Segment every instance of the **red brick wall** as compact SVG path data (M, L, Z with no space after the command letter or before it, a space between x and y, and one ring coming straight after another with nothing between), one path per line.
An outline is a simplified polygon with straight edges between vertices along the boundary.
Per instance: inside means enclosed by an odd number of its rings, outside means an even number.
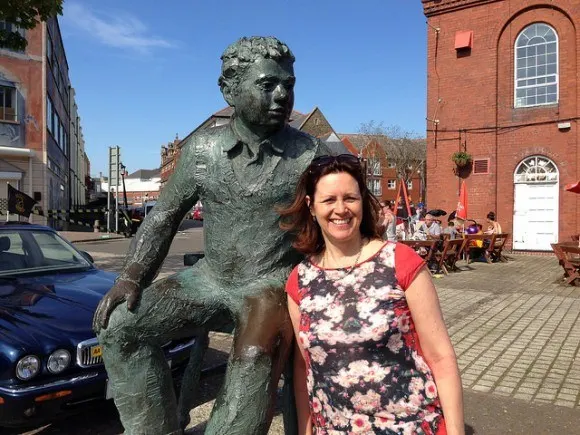
M490 173L486 175L468 174L466 178L469 200L468 208L470 217L482 222L488 211L494 210L504 230L512 233L514 194L513 174L518 164L528 156L543 155L553 160L560 173L559 232L560 240L568 239L569 235L580 232L580 197L564 190L564 184L577 181L580 160L578 122L580 97L577 84L580 37L576 29L580 24L580 3L576 0L554 0L548 6L537 0L486 1L462 1L443 0L439 2L428 1L424 3L430 26L428 30L428 81L427 122L427 206L451 210L456 206L460 180L453 172L455 166L450 158L453 152L465 149L475 158L490 158ZM558 33L559 47L559 103L555 105L514 109L514 44L519 33L528 25L540 21L549 24ZM455 32L473 30L473 47L469 53L459 55L454 48ZM557 126L558 121L571 119L572 128L561 132ZM466 7L445 11L445 7L459 4ZM436 5L439 9L431 14L432 8Z
M388 167L388 159L384 150L380 145L375 142L371 141L367 146L362 149L362 156L367 159L372 158L377 158L380 160L381 168L381 175L379 176L368 175L368 178L376 178L381 180L382 194L378 196L379 200L395 200L398 192L400 182L397 178L396 169ZM417 176L412 179L412 188L407 190L412 202L413 201L416 203L420 201L420 191L421 183L420 178ZM395 180L396 184L394 189L388 189L388 180Z

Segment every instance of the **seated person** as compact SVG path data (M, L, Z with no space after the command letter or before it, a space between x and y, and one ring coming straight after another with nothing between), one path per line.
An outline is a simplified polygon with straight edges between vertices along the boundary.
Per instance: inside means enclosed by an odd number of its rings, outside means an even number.
M436 221L433 215L426 214L424 223L419 227L418 231L426 233L427 239L439 238L441 234L441 227Z
M498 234L502 233L502 229L500 224L496 221L496 217L494 212L490 211L487 215L487 220L488 226L486 232L485 230L485 234Z
M450 221L449 223L448 221L448 227L443 230L443 234L449 234L449 239L454 239L459 238L459 234L456 228L455 227L455 223L454 221Z

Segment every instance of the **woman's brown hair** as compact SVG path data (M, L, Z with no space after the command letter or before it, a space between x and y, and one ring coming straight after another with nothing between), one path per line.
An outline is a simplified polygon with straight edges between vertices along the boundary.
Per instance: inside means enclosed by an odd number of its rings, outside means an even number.
M363 215L360 230L362 236L371 239L380 238L381 234L378 227L378 219L381 208L378 199L371 193L366 185L361 164L335 158L328 164L318 165L315 160L300 177L295 193L294 201L288 207L277 210L281 217L280 227L284 230L292 232L296 235L293 247L303 254L310 255L320 253L324 247L324 241L320 227L313 219L309 208L306 202L307 195L314 201L315 188L319 180L326 175L334 173L348 173L356 180L361 194L363 210Z

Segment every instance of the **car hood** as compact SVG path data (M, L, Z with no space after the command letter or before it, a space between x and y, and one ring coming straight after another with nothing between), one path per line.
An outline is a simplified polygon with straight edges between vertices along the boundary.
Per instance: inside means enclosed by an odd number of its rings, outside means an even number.
M115 274L94 269L37 276L21 276L8 280L0 279L0 350L5 346L16 353L20 351L46 353L56 346L74 347L80 341L94 337L91 324L93 315L99 301L114 283Z

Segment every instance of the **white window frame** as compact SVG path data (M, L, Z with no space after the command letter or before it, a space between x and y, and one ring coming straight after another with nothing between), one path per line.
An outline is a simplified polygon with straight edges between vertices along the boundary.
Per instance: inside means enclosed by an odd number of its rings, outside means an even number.
M369 175L380 176L382 175L382 171L380 159L375 157L376 158L368 158L367 163L367 171Z
M0 108L2 108L2 115L0 118L0 122L4 122L15 123L19 122L18 117L18 93L16 87L12 86L4 85L0 85L0 88L2 88L6 91L3 94L3 98L5 99L7 89L10 93L12 100L13 107L10 108L14 111L13 119L7 119L6 117L5 110L6 108L4 100L0 101Z
M396 188L396 180L392 179L388 179L390 180L387 180L387 186L389 190L395 190Z
M516 39L514 46L514 107L518 108L533 107L558 104L559 100L559 68L560 64L559 59L559 38L558 34L554 28L546 23L542 22L535 22L525 27L520 33ZM524 37L529 38L524 33L534 26L544 25L545 26L552 31L555 37L556 51L556 72L552 74L547 74L530 76L518 77L518 60L521 61L531 59L527 57L518 59L518 48L528 49L528 45L518 47L520 40ZM532 104L527 104L528 95L521 97L517 97L518 90L529 89L546 89L546 101L547 99L547 87L552 85L556 86L556 100L552 101ZM518 86L518 82L523 80L543 80L543 83L539 84ZM541 54L534 54L534 65L529 66L525 65L525 69L537 67L537 59ZM555 76L554 83L546 81L553 76ZM548 42L536 46L546 46ZM546 69L551 64L546 63L545 65ZM545 53L546 57L549 54Z
M378 178L373 178L368 180L367 185L367 186L371 192L374 196L378 196L382 195L382 191L381 180Z
M408 180L406 184L407 184L407 190L412 190L413 188L413 182L412 180Z

